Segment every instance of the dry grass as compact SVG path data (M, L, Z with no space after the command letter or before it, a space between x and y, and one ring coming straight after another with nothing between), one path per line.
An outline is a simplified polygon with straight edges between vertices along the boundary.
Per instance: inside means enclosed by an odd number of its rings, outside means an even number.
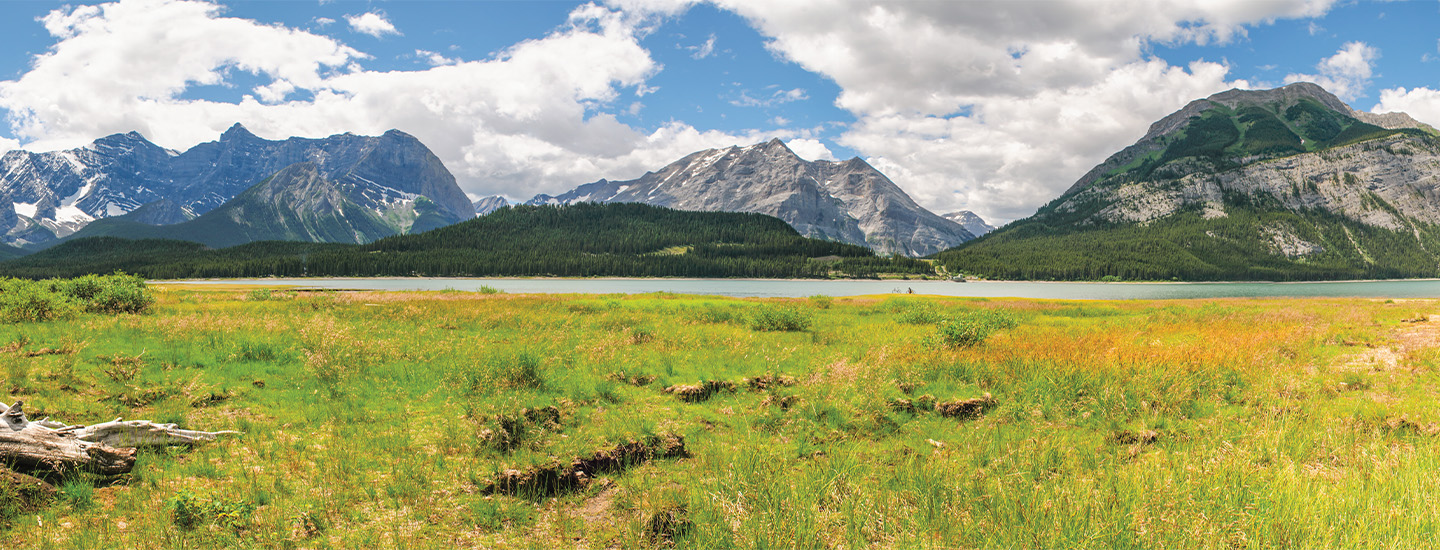
M1323 299L1085 302L871 297L828 300L738 300L675 296L525 296L460 293L254 293L247 289L169 290L153 314L0 326L9 397L71 422L145 417L200 428L244 431L215 445L143 455L135 472L81 500L13 518L0 543L8 547L284 548L631 547L822 548L1124 548L1431 547L1437 536L1433 495L1440 490L1440 414L1435 413L1440 327L1415 312L1438 311L1435 303ZM660 458L570 482L566 493L543 497L480 494L499 472L566 461L670 431L684 436L690 458ZM999 310L1017 323L973 347L936 347L934 320L981 310ZM170 514L181 492L255 506L245 521L181 529ZM747 322L758 308L800 308L813 322L805 331L756 332ZM891 402L959 403L992 394L979 416L947 418L921 406L897 411ZM699 381L734 382L737 390L686 403L663 389ZM799 383L749 388L744 379L772 375L793 376ZM527 422L522 411L558 409L558 420ZM482 435L504 428L506 445L491 446Z

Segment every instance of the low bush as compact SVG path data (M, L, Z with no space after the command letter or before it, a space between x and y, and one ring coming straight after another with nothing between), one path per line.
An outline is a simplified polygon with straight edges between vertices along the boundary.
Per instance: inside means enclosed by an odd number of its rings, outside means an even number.
M142 277L118 273L108 275L88 275L71 279L54 279L49 281L49 286L54 292L78 301L82 309L87 312L111 314L148 312L156 300Z
M933 339L934 343L942 347L953 348L973 347L986 341L992 333L998 330L1014 328L1016 324L1013 318L1004 312L995 310L976 310L964 313L939 323Z
M17 279L0 279L0 318L7 322L36 322L69 317L81 310L79 303L74 299L53 290L48 282Z
M809 330L813 324L813 319L809 313L793 307L763 306L754 309L749 318L749 326L752 330L761 331L794 332Z

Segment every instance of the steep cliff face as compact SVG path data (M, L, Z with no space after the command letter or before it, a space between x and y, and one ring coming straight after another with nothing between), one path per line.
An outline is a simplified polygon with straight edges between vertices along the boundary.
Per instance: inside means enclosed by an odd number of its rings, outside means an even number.
M1359 114L1318 86L1302 83L1264 91L1230 91L1196 101L1153 125L1144 137L1087 173L1069 191L1028 218L943 256L953 269L970 269L1005 277L1262 279L1433 276L1440 273L1440 144L1435 130L1401 113Z
M630 181L599 180L558 196L539 195L528 204L570 204L580 202L637 202L683 210L749 212L771 215L786 221L802 235L869 246L883 254L926 255L973 238L964 228L921 207L889 179L859 158L842 162L804 161L777 139L763 144L699 151L661 169Z
M30 244L67 235L95 220L125 214L145 204L166 198L196 216L216 208L262 180L290 166L311 162L325 180L336 182L352 202L382 216L396 209L410 209L417 196L427 197L449 224L472 217L470 203L441 162L416 138L394 130L377 137L343 134L321 139L292 138L281 141L263 140L237 124L224 133L218 141L200 144L182 153L160 148L136 133L111 135L80 149L47 153L13 151L0 158L0 193L10 197L8 204L19 217L12 224L0 218L0 230L7 231L6 242L18 242L25 231ZM36 226L50 233L36 236Z

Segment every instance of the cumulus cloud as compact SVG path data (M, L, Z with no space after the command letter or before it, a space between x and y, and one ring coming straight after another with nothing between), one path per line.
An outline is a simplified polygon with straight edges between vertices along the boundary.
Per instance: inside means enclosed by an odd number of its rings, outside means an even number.
M401 34L391 22L382 14L374 12L368 12L360 15L346 15L345 19L353 31L379 38L385 35L397 35Z
M1332 56L1324 59L1315 66L1319 74L1290 74L1285 77L1285 83L1305 81L1317 84L1325 88L1343 100L1350 102L1362 97L1371 80L1374 62L1380 57L1379 50L1362 42L1354 41L1346 44Z
M103 5L59 8L43 19L57 43L33 60L29 71L14 81L0 81L0 103L16 136L32 151L77 147L105 134L138 131L164 147L181 150L214 138L237 121L264 138L319 137L346 132L376 135L394 127L413 134L432 148L470 194L522 197L542 192L554 194L602 177L632 178L700 149L758 142L772 137L813 139L794 131L730 133L700 130L676 121L651 131L629 127L611 114L626 107L615 104L625 90L640 89L660 67L638 41L644 31L645 17L592 5L580 6L562 26L545 36L520 42L486 60L462 62L413 71L367 71L362 66L369 56L331 38L284 27L223 16L221 6L197 0L124 0ZM237 103L185 97L193 85L231 84L230 76L240 70L267 81ZM822 144L802 143L808 155L828 155Z
M287 86L316 90L366 55L329 38L295 30L220 16L220 6L197 1L132 0L124 2L56 9L40 20L58 41L50 50L33 58L30 70L16 80L0 82L0 107L8 110L13 134L37 150L74 144L112 133L138 131L173 144L192 144L215 135L203 124L182 119L205 105L178 99L190 86L223 84L232 69L262 75L277 83L254 93L265 100L277 100ZM212 128L222 129L228 125L211 121Z
M792 138L785 141L786 145L795 153L803 159L811 161L820 160L835 160L833 152L819 140L808 138Z
M1409 89L1402 87L1382 90L1379 94L1380 101L1371 109L1373 113L1403 112L1408 114L1417 120L1433 126L1440 127L1440 91L1425 87Z
M835 104L853 113L858 121L838 139L884 170L921 203L939 212L967 208L998 222L1024 216L1062 192L1092 166L1142 136L1149 124L1193 99L1247 83L1227 81L1228 67L1218 63L1198 63L1176 68L1145 54L1148 43L1223 43L1245 35L1246 27L1279 19L1320 16L1328 10L1333 0L1279 0L1271 2L1215 2L1207 0L1057 0L1045 2L986 0L975 2L890 2L882 0L815 0L808 2L776 2L772 0L712 0L744 17L769 40L767 45L776 55L833 80L842 90Z
M20 143L16 140L0 137L0 156L3 156L7 152L21 148L20 147Z

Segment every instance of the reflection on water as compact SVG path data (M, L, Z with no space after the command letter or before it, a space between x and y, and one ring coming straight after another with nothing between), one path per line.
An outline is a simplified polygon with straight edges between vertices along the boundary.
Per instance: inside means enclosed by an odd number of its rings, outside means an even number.
M823 280L677 279L480 279L464 278L442 279L400 278L316 279L262 279L199 281L179 281L186 284L249 284L292 285L308 288L380 290L448 290L474 291L487 286L511 293L638 293L661 292L749 297L801 297L817 295L847 296L912 292L916 294L980 297L1015 297L1057 299L1168 299L1234 297L1341 297L1440 298L1440 280L1291 283L1204 283L1182 284L1152 283L1070 283L992 282Z

